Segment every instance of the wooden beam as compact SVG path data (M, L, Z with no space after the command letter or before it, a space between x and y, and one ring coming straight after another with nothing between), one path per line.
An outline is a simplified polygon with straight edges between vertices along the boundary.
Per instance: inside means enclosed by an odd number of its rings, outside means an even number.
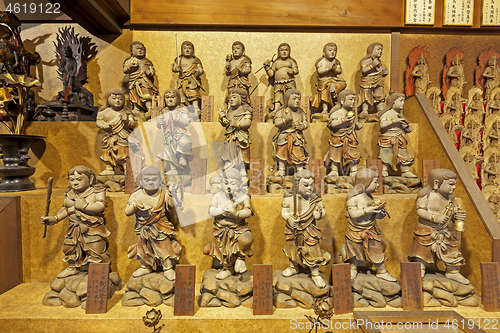
M22 254L20 201L20 197L0 197L0 285L0 294L1 294L22 283Z
M399 85L400 79L399 81L400 71L399 72L400 64L400 32L391 32L391 54L390 77L390 89L401 93Z

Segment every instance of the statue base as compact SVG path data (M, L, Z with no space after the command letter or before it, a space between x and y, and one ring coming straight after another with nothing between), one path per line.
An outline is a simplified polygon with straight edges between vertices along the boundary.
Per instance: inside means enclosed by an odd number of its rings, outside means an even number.
M328 122L330 114L328 113L313 113L311 116L311 123L317 123Z
M367 273L359 272L358 273L355 279L351 280L354 305L354 307L363 307L372 306L378 308L388 306L400 308L402 305L401 288L398 282L391 282L378 278L369 271Z
M124 192L125 186L125 180L126 176L124 175L97 175L96 178L97 182L100 183L104 184L106 187L107 191L112 192Z
M56 278L50 283L51 290L44 295L42 303L45 306L63 306L67 308L74 308L79 306L84 310L86 307L86 300L87 292L88 274L87 270L64 278ZM119 274L116 272L109 272L108 293L108 299L111 299L115 292L117 290L121 288L121 280Z
M242 274L232 275L225 279L219 281L215 276L221 270L215 269L210 269L204 272L201 288L201 294L198 301L200 307L217 307L224 306L230 308L241 306L249 308L253 308L253 271L248 271Z
M325 193L330 194L337 194L346 193L353 188L354 177L346 176L325 176L324 180L325 182Z
M384 194L396 194L398 193L403 194L418 193L422 188L422 182L420 178L409 178L398 176L389 176L387 177L383 177L383 190Z
M127 307L132 307L145 305L154 307L163 304L173 307L175 298L174 292L175 290L175 281L171 281L166 278L162 272L154 272L138 277L131 277L127 283L124 296L122 298L122 306Z
M422 284L424 304L425 307L447 306L452 307L462 306L477 307L478 305L478 299L474 296L475 290L471 284L463 284L449 279L442 274L438 273L427 273L422 280Z
M326 296L332 296L332 287L328 284L323 288L318 288L314 283L309 275L305 273L299 273L290 277L284 277L282 274L282 270L277 270L274 272L273 285L275 291L273 304L277 308L294 308L299 307L307 309L312 309L316 299ZM319 275L326 281L327 281L326 277L322 271Z
M63 119L63 114L65 106L63 102L57 101L48 101L41 104L37 107L42 111L39 112L49 112L47 113L55 112L54 117L46 117L42 116L37 118L38 120L43 121L95 121L97 115L98 107L94 106L90 107L79 103L69 103L67 106L68 115L68 119Z
M267 177L266 186L267 192L273 194L283 194L286 188L292 186L293 176L276 176L270 175Z

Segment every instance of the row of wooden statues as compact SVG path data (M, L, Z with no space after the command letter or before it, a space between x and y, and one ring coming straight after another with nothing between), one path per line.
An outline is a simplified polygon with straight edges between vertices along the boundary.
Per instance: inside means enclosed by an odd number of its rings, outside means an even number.
M158 94L158 90L154 83L155 70L152 62L146 58L146 48L141 42L135 41L130 46L131 55L124 61L123 72L129 75L128 84L130 100L133 106L133 113L143 120L150 119L153 107L153 97ZM334 43L327 43L323 49L323 55L315 63L317 73L316 94L312 97L311 105L314 109L325 114L333 107L340 92L346 88L346 82L341 78L342 68L340 61L336 57L338 46ZM383 67L381 60L383 45L379 43L373 43L368 46L366 55L360 62L361 74L359 106L361 105L363 117L368 115L369 107L373 106L378 112L383 108L384 94L384 78L388 73L388 69ZM182 106L192 105L199 112L201 105L201 93L203 89L201 77L204 73L202 62L195 54L194 44L185 40L181 46L180 53L172 65L172 72L178 73L177 88ZM299 72L298 64L291 56L291 48L289 44L283 43L278 46L276 59L276 54L262 65L274 87L272 100L268 105L269 119L273 118L276 111L281 107L286 106L284 96L287 90L296 88L295 77ZM252 70L252 61L245 53L245 46L241 41L235 41L232 46L232 52L226 56L225 73L228 78L227 87L228 91L226 102L228 102L230 92L234 89L240 89L245 91L250 105L250 97L253 91L248 77Z
M183 204L177 194L177 182L166 188L162 173L156 166L146 166L140 174L140 186L131 194L125 209L126 216L135 216L136 243L128 248L128 257L140 261L140 267L133 274L131 280L158 271L169 281L175 280L175 265L181 257L182 247L177 240L177 231L169 214ZM422 277L440 261L446 266L445 276L455 283L469 285L469 281L458 272L458 268L466 263L459 249L460 233L465 230L465 214L453 197L457 176L451 170L435 169L430 172L428 185L419 192L416 203L418 219L413 230L413 241L408 253L409 260L421 263ZM62 208L54 215L49 215L41 217L42 225L53 225L68 217L69 223L63 244L63 250L68 267L58 275L57 280L70 278L85 271L89 263L109 263L111 259L106 244L106 238L110 235L103 218L106 202L105 189L97 183L93 171L83 166L76 166L68 172L69 185ZM299 274L300 267L307 270L309 278L318 289L330 288L318 269L331 261L331 255L320 248L320 241L323 237L317 221L325 218L326 210L320 195L314 188L314 174L302 168L294 176L291 189L284 194L281 207L281 215L285 221L284 230L286 245L283 251L289 261L289 266L280 273L285 279ZM214 218L213 225L214 240L205 246L203 253L211 256L223 266L214 277L214 281L226 280L232 276L244 274L247 270L245 259L254 255L252 234L247 219L253 215L250 197L245 189L240 171L230 167L221 174L222 188L213 195L208 214ZM385 244L376 220L389 215L385 210L385 202L372 196L379 186L378 173L365 167L356 173L354 187L346 196L346 211L347 225L344 243L341 248L341 260L351 264L351 280L358 276L358 267L375 265L376 278L395 284L396 280L386 269ZM50 286L62 284L54 282Z
M324 157L324 165L329 171L326 177L337 177L343 175L355 176L361 156L358 147L357 131L363 127L355 107L356 93L346 88L338 94L338 104L330 110L327 126L330 131L329 147ZM304 134L308 127L305 111L300 107L301 95L297 89L288 89L283 97L285 105L277 110L273 121L277 131L272 140L274 165L273 177L283 177L296 171L307 167L309 160ZM108 91L106 105L98 112L96 125L104 130L101 159L106 165L106 169L98 177L123 173L129 147L134 150L139 150L137 141L131 133L137 124L132 114L125 106L125 95L119 90ZM181 105L181 98L175 89L169 89L164 94L165 106L153 120L162 133L164 151L157 156L165 162L167 176L190 175L189 163L193 158L192 145L187 128L191 121L189 109ZM415 159L407 150L408 142L406 134L413 130L403 113L405 98L403 94L393 93L387 99L387 104L378 114L380 125L380 132L378 142L379 150L377 158L382 159L382 174L385 178L391 172L398 172L404 178L417 178L409 170ZM219 122L225 129L225 144L221 159L221 165L223 169L234 167L243 171L249 168L250 156L250 138L249 129L252 123L252 111L246 90L235 88L228 94L228 108L219 110Z

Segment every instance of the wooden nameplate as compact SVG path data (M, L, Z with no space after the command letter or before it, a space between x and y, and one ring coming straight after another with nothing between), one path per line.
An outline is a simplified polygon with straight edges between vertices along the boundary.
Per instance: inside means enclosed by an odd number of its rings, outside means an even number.
M335 314L338 315L338 314L351 313L353 312L353 302L351 281L350 270L350 264L336 264L332 265L332 279L333 293Z
M192 265L177 265L175 268L176 275L175 286L174 315L175 316L194 316L195 292L195 284L196 266Z
M88 271L87 296L86 301L86 314L101 314L107 312L108 292L109 281L110 263L90 263Z
M272 265L253 265L253 315L273 315L273 272Z
M420 263L400 262L401 272L401 279L402 301L402 306L403 310L408 311L423 311L423 297L422 288L421 267Z

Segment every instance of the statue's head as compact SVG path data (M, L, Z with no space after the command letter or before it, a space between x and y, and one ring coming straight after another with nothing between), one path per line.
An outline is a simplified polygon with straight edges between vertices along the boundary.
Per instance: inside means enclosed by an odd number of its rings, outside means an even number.
M461 62L459 55L457 54L452 60L451 64L454 65L459 65Z
M243 104L247 104L247 92L243 89L238 88L234 88L229 91L229 102L230 106L234 109L238 107Z
M337 100L341 107L345 109L350 110L354 107L355 103L356 95L355 91L347 89L345 89L338 94Z
M195 55L195 50L194 45L192 42L188 41L184 41L181 45L181 52L182 56L187 58L194 57Z
M405 96L404 94L395 92L395 93L390 94L387 98L386 105L389 109L393 109L399 112L399 111L403 110L405 100Z
M68 171L68 180L71 188L76 191L80 193L85 191L86 189L92 185L95 185L96 181L95 173L91 169L83 165L79 165L74 167Z
M241 172L234 168L229 168L225 170L224 170L221 178L223 191L230 196L234 196L239 190L241 186L242 181L242 177Z
M130 44L130 51L132 56L140 59L141 58L145 57L146 53L146 48L143 43L138 41L135 41Z
M239 59L241 57L245 54L245 47L243 43L239 41L235 41L232 45L232 54L235 59Z
M377 42L370 44L367 49L367 53L366 58L370 57L375 58L379 58L382 56L383 46L381 43Z
M114 111L119 111L123 109L125 104L125 96L123 92L119 89L115 88L108 91L106 95L106 99L107 107L111 107Z
M140 183L142 188L147 191L154 191L159 189L162 181L162 177L160 169L153 165L150 165L143 168L140 175Z
M380 185L379 180L378 173L374 170L370 168L365 168L358 171L355 176L353 189L358 194L363 192L372 193L376 191Z
M331 43L326 43L323 49L323 57L328 58L326 59L332 60L336 57L337 51L337 47L336 43L331 42Z
M494 162L496 163L500 162L500 155L498 153L494 153L492 154L491 154L488 161L490 162Z
M64 54L65 58L72 58L73 54L73 52L70 46L69 45L64 48Z
M305 169L301 169L296 172L294 176L294 180L296 181L297 187L297 191L300 196L306 199L310 198L314 190L314 183L315 179L314 177L314 173L309 170Z
M446 198L450 196L454 191L456 187L457 175L453 171L446 169L434 169L429 173L428 180L428 186L432 186L432 190L437 192Z
M285 60L289 58L291 53L291 48L289 44L287 43L281 43L278 47L277 54L278 52L278 57L283 60Z
M497 59L496 55L494 55L488 60L488 64L486 65L491 66L496 66L497 60Z
M418 64L424 64L426 63L426 59L425 58L424 53L421 53L417 61Z
M164 97L165 105L171 110L175 109L176 107L180 105L180 96L177 90L172 88L165 90Z
M284 104L285 106L290 108L293 110L297 109L300 105L301 97L301 93L296 89L290 89L285 92L284 99Z

